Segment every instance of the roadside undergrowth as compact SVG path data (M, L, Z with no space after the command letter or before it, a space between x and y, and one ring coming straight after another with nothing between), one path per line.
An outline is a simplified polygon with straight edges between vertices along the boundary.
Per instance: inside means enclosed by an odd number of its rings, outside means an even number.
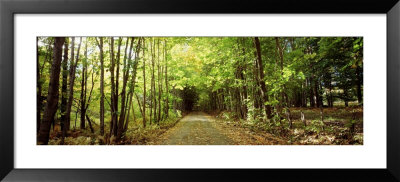
M101 136L99 132L99 124L95 122L91 123L93 124L94 133L93 134L89 128L83 130L79 129L72 129L67 132L67 136L64 140L64 145L126 145L128 144L133 145L150 145L154 143L160 135L161 135L170 128L176 125L183 116L185 114L176 114L172 113L169 117L158 123L151 123L151 125L148 121L145 129L142 124L143 121L141 117L137 119L133 122L129 123L128 129L121 138L118 142L114 137L109 137L109 134L106 130L104 136ZM54 130L50 134L49 145L57 145L61 143L62 133L57 125ZM105 123L105 128L109 128L108 123Z
M346 107L324 108L323 111L323 123L321 120L321 116L320 109L316 108L290 108L291 112L292 128L289 127L289 123L286 118L282 118L280 122L275 122L271 120L263 120L263 118L258 118L238 119L232 112L226 111L215 113L211 113L216 119L217 122L222 123L225 128L231 128L232 133L235 133L234 137L239 135L235 132L235 128L251 135L250 140L245 141L250 145L255 144L308 145L363 145L363 111L362 107L353 106L355 107ZM301 112L303 112L305 117L305 121L301 121ZM266 140L273 140L270 142L264 142L260 137L264 138ZM236 137L236 141L241 139Z

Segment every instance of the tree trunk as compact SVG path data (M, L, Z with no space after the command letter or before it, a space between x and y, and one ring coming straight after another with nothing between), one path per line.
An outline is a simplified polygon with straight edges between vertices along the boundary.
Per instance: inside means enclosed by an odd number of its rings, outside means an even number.
M87 120L88 120L89 127L91 131L91 133L94 133L94 130L92 126L92 123L88 115L87 114L85 115Z
M114 95L114 106L113 106L115 110L114 114L113 131L113 135L117 137L118 135L118 121L119 123L118 117L119 109L118 105L119 101L119 76L120 70L119 72L120 62L120 54L122 42L122 38L120 36L118 39L118 45L116 58L114 58L114 69L115 67L115 63L117 67L116 70ZM116 138L117 140L120 138ZM116 60L116 64L115 62Z
M309 88L310 93L309 91L310 103L310 107L315 107L314 91L312 90L314 90L312 86L313 82L312 76L311 78L310 76L308 84Z
M86 98L87 80L87 40L86 42L84 54L85 56L85 61L82 61L82 69L81 88L81 93L80 100L81 104L80 105L81 107L80 128L84 130L86 121L85 119L86 113Z
M149 92L150 101L149 116L149 120L150 126L152 122L152 118L153 104L153 77L151 77L150 84L150 94ZM151 52L153 52L152 48L153 50L153 45L152 45L153 40L150 39L150 45L151 63L152 65L152 57L153 53ZM150 77L152 74L152 70L150 66L149 65L150 71Z
M285 106L287 110L287 112L286 110L288 116L289 128L292 129L292 123L290 114L290 110L288 106L289 104L288 99L287 101L286 99L286 104L284 104L285 100L285 96L287 98L287 96L285 92L284 93L285 87L284 83L281 87L283 87L283 88L280 94L281 95L280 102L279 106L278 111L282 110ZM282 48L278 37L275 37L275 40L278 53L279 53L280 65L281 79L283 79L283 61L284 63L283 50L284 52L283 48ZM283 115L283 113L278 113L281 115Z
M257 60L255 59L253 64L255 65L252 70L253 72L253 76L252 78L254 81L251 88L252 92L253 107L253 120L255 120L259 112L258 112L260 108L259 98L260 94L258 86L258 73L257 64Z
M344 96L345 106L348 107L349 106L348 103L348 92L347 88L342 89L344 90Z
M307 126L305 116L303 112L303 110L301 110L301 120L303 123L305 128Z
M138 41L136 48L135 55L135 61L133 67L133 76L132 76L129 94L129 102L127 112L127 117L124 128L124 132L127 130L129 122L129 117L132 103L135 86L136 77L137 73L137 69L139 62L139 57L141 46L141 38L139 38ZM132 106L133 113L132 113L134 121L135 123L135 116L134 109ZM131 55L130 53L129 59L131 59ZM141 107L139 104L139 108L141 109ZM132 41L133 43L133 39L132 37Z
M49 88L47 98L47 102L43 118L37 139L37 144L42 145L47 145L49 140L49 136L50 128L51 124L54 119L55 114L57 110L58 101L59 95L59 80L61 67L62 55L62 45L64 44L65 38L63 37L56 37L54 43L53 55L53 59L50 76Z
M158 38L157 47L158 51L157 52L157 65L158 71L157 69L158 79L158 113L157 122L159 123L161 119L161 100L162 88L162 84L161 75L163 71L162 70L160 64L160 56L159 58L160 52L160 41Z
M98 46L100 50L100 67L101 71L100 86L100 135L103 136L104 134L104 61L103 44L103 39L101 36L99 39ZM97 42L97 39L96 40Z
M134 93L139 106L139 107L142 117L144 116L143 108L142 107L139 96L138 97L137 93Z
M156 91L157 93L156 86L155 68L155 56L156 42L154 38L153 40L152 58L152 95L153 111L154 116L153 117L154 122L157 123L157 96Z
M166 118L170 117L169 116L169 92L168 88L169 90L168 79L168 64L167 60L166 45L166 41L164 41L164 51L165 67L165 82L166 92L165 107L166 109L165 110Z
M45 53L45 57L42 65L39 68L39 49L37 49L37 66L38 64L37 71L37 88L38 86L37 95L37 133L39 133L41 121L42 120L41 113L43 109L43 99L44 101L42 94L42 86L43 84L41 79L43 76L43 71L45 67L46 62L49 62L51 65L52 60L51 56L53 51L51 45L53 41L49 41L51 42L49 43Z
M324 117L323 108L321 104L319 108L320 108L320 117L322 125L322 130L325 130Z
M248 108L247 107L247 101L248 97L247 90L247 81L245 76L244 75L244 70L246 70L246 58L245 53L246 55L244 43L245 39L243 37L242 39L242 52L243 58L242 63L243 61L244 65L240 73L240 78L243 82L244 83L242 87L241 97L242 101L242 105L243 119L246 119L247 117Z
M69 130L70 122L70 117L71 109L73 101L73 97L74 89L73 91L75 78L75 73L78 61L79 61L79 54L82 40L82 36L80 39L80 43L79 43L76 57L76 61L74 64L74 49L75 51L74 47L75 37L72 37L71 53L71 57L69 73L69 88L68 99L66 117L66 127L67 131Z
M116 136L116 131L117 119L117 112L118 107L116 90L115 73L114 68L115 70L115 66L114 47L114 39L115 38L111 37L111 47L110 45L111 59L110 69L111 75L111 110L112 116L110 126L110 138L112 135Z
M128 98L129 98L128 105L127 114L125 124L123 130L123 132L126 132L128 128L129 123L129 119L130 113L132 102L133 96L133 92L130 92ZM134 124L135 122L135 115L134 110L133 110L132 114L134 119ZM133 107L131 108L134 109Z
M317 79L315 79L314 84L314 96L315 94L316 107L319 108L321 106L319 94L319 88L318 90L319 80Z
M270 106L264 103L268 102L268 98L267 91L264 79L264 74L262 58L261 53L260 42L258 37L255 37L254 39L256 50L257 59L258 75L258 82L261 88L261 96L263 100L261 101L263 102L262 104L264 107L265 112L268 118L272 118Z
M61 107L61 121L62 139L61 144L64 144L64 139L66 136L66 126L65 128L66 120L67 101L67 91L68 67L68 38L65 39L64 52L64 59L62 62L62 88Z
M143 46L144 44L143 51L143 83L144 81L143 86L143 113L142 111L143 119L143 128L146 128L146 81L145 66L146 66L145 61L145 40L143 37ZM137 98L138 100L139 103L139 98Z
M132 38L131 43L129 49L129 55L127 54L128 48L129 38L127 38L127 42L125 48L124 58L123 62L124 66L124 71L122 72L123 76L123 84L121 94L120 92L121 98L121 107L120 116L117 129L118 129L117 133L118 139L121 137L124 129L125 114L126 98L126 89L127 83L129 79L129 74L131 62L130 60L131 58L132 48L134 40ZM126 60L128 59L128 63L126 63ZM128 58L126 57L128 56L130 57Z
M151 80L150 87L151 85L150 94L150 125L152 122L152 118L154 119L156 114L155 113L156 112L155 105L156 105L155 100L155 96L154 91L155 93L154 82L154 50L153 46L155 45L155 41L154 39L150 41L151 65ZM154 110L154 118L153 115L153 109Z
M327 80L325 84L325 86L326 84L329 90L329 94L326 94L327 99L328 103L328 107L333 107L333 101L332 86L332 82L331 84L332 80L331 75L329 72L327 75Z

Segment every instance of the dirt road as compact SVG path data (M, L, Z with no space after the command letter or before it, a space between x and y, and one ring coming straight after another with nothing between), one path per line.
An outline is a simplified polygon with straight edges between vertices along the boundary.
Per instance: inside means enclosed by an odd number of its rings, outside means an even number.
M209 119L210 116L202 112L192 112L183 118L172 128L162 135L161 139L158 144L165 145L234 145L235 143L229 138L218 130L213 126L213 120Z

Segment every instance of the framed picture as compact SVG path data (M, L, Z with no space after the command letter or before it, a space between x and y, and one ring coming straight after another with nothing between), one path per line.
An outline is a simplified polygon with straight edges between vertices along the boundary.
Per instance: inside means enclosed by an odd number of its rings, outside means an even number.
M384 2L368 1L331 1L322 3L312 0L299 2L285 1L251 2L205 1L184 2L177 0L167 1L114 1L109 0L89 1L1 1L0 92L0 167L0 178L6 181L149 181L160 180L183 181L217 181L226 179L257 180L267 178L276 181L400 181L399 130L399 47L399 28L400 6L397 0Z

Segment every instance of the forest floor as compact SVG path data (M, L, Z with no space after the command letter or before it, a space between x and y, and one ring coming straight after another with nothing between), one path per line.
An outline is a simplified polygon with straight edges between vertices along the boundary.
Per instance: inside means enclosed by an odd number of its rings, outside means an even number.
M65 140L65 145L97 145L106 144L129 145L311 145L340 145L363 144L363 111L362 107L356 106L346 107L325 108L323 112L324 116L324 122L320 122L320 110L317 108L291 108L293 124L293 128L289 129L287 125L287 121L282 121L282 125L272 128L267 126L268 122L252 120L240 120L234 117L233 113L226 111L208 114L203 112L198 112L184 113L183 117L179 116L172 116L166 120L157 124L148 125L146 128L141 127L142 120L139 119L132 123L125 135L123 139L118 142L111 142L111 139L106 136L99 136L99 124L93 121L94 134L88 130L72 129ZM49 145L55 145L60 144L61 133L59 129L51 132ZM306 127L300 119L300 112L303 111L306 119ZM353 130L350 124L354 121Z
M213 116L209 116L213 121L213 125L223 134L235 141L235 145L286 145L289 143L288 142L267 132L260 132L247 127L245 127L236 122L230 122L226 120Z
M262 145L285 144L285 141L266 133L256 133L252 132L248 129L227 124L210 115L203 112L192 112L180 120L178 124L161 135L154 144L165 145L258 145Z
M257 121L253 120L244 120L235 118L233 113L226 111L215 113L211 113L215 119L215 126L220 129L221 132L236 139L237 143L243 145L270 145L272 144L285 145L358 145L363 144L363 110L362 106L358 106L342 107L338 106L333 108L323 108L323 115L324 121L321 122L320 108L291 108L291 116L293 123L292 129L289 129L286 118L282 121L282 125L273 127L268 126L268 122ZM304 112L306 123L305 127L300 115L301 111ZM244 133L247 135L240 135Z

